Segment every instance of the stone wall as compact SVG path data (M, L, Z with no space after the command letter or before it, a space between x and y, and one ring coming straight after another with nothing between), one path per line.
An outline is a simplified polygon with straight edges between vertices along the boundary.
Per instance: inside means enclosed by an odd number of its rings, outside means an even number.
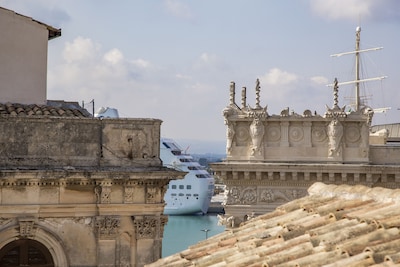
M78 166L96 167L119 166L160 166L161 162L159 158L160 120L154 119L117 119L71 118L49 117L33 117L31 118L6 116L8 117L0 117L0 130L2 134L0 138L0 166L10 167L27 166L55 167Z

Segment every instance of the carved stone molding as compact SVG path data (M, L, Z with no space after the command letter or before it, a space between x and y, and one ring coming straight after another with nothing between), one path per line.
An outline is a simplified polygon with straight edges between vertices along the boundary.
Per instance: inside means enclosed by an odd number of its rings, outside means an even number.
M96 229L99 238L104 239L109 239L114 238L117 236L120 225L120 218L115 216L99 216L95 218L95 220L94 225Z
M5 218L1 217L0 220L0 227L1 227L11 222L13 220L9 218Z

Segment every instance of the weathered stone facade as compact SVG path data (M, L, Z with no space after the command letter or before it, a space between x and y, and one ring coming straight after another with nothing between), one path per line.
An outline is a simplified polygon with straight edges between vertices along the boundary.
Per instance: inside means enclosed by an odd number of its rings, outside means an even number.
M260 90L258 79L256 85L256 104L254 108L246 104L246 89L243 87L241 106L235 104L235 85L232 81L230 88L230 103L223 111L225 122L227 126L227 157L224 162L212 164L212 168L223 180L227 187L225 209L225 217L228 226L236 226L250 217L272 211L278 206L294 199L305 196L310 185L317 181L335 184L363 184L369 186L381 186L391 188L397 188L400 180L400 147L370 144L369 135L370 124L373 114L372 109L365 107L359 111L345 112L344 108L338 106L338 86L335 80L332 109L328 107L324 115L319 115L306 109L301 115L290 111L287 107L278 115L269 115L267 109L260 106L259 96Z
M161 257L161 249L163 229L168 217L163 215L163 197L166 186L171 179L183 177L181 173L163 167L159 158L160 120L154 119L120 119L66 118L46 116L21 117L17 116L2 116L0 120L1 137L0 144L0 256L0 263L8 259L9 255L3 248L16 240L30 239L41 243L50 253L54 266L142 266Z

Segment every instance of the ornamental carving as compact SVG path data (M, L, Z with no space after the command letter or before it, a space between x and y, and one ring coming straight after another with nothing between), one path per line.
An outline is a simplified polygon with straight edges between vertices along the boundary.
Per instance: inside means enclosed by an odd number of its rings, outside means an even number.
M227 130L226 135L227 140L226 147L226 153L229 154L231 153L232 149L233 142L235 134L235 123L226 121L227 126Z
M19 233L21 237L26 238L30 238L34 237L36 230L35 224L33 220L20 220L19 223Z
M235 186L225 191L225 198L226 202L223 204L255 204L257 201L257 194L256 187L247 187L243 189Z
M324 142L327 138L327 133L325 127L314 127L312 131L312 138L314 142Z
M262 148L261 144L263 139L265 130L263 122L258 117L254 117L252 124L250 126L250 130L252 142L251 154L252 156L257 155L262 155Z
M249 132L248 127L240 126L238 126L236 130L236 137L237 141L242 142L244 142L248 140L250 135Z
M293 200L304 196L307 194L306 190L292 189L276 189L267 188L259 190L259 202L271 203L276 202L288 202Z
M136 228L136 235L137 239L154 238L156 237L157 223L157 219L151 217L145 216L144 215L143 219L136 219L135 217L134 224Z
M279 141L281 137L281 134L280 127L276 126L271 126L267 128L267 140L273 142Z
M289 137L290 135L290 140L294 142L298 142L302 140L303 140L304 134L303 129L300 127L295 126L290 128Z
M101 189L101 203L104 204L110 204L111 202L111 187L109 186L103 186Z
M118 217L110 216L97 216L95 222L95 227L100 238L114 238L118 233L118 232L120 225L120 220Z
M124 189L124 203L133 203L134 195L134 189L133 187L129 187L125 186Z
M328 154L329 157L338 157L342 155L342 145L343 127L339 120L335 117L328 126L329 147Z
M241 201L242 204L255 204L257 200L257 198L256 187L249 187L244 189L242 194Z
M156 203L157 201L156 202L157 198L156 200L157 192L157 188L153 187L147 187L147 195L146 193L147 197L145 198L147 198L146 202L149 203Z
M226 197L226 204L235 204L240 202L240 188L235 186L225 191Z
M349 126L348 128L347 126L345 137L346 137L346 141L349 142L353 143L357 142L360 138L361 137L359 128L354 126Z

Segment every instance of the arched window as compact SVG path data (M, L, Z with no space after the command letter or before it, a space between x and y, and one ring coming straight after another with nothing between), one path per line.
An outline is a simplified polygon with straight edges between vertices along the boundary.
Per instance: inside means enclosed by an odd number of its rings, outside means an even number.
M53 267L54 263L51 255L48 249L43 245L39 242L31 239L20 239L9 243L3 247L0 251L0 266L9 267L23 266L27 266L32 267L32 266Z

